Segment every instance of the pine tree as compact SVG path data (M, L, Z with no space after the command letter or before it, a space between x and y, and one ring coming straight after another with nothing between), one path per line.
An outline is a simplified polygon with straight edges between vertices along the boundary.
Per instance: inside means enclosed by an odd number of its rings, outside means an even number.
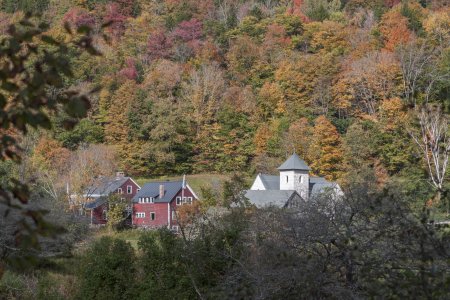
M311 169L312 167L314 173L318 175L323 176L329 180L334 180L340 177L342 172L343 154L341 140L340 136L335 126L324 116L320 116L315 121L315 125L313 131L312 142L309 150L312 160Z

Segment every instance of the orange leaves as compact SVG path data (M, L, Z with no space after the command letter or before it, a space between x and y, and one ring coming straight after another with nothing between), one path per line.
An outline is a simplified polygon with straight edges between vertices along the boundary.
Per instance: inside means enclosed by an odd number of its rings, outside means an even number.
M39 140L34 150L33 160L36 165L41 168L48 169L57 169L61 170L66 167L69 161L70 155L70 151L62 146L58 141L44 137Z
M185 226L191 224L201 213L201 205L200 201L194 201L191 205L187 205L177 206L177 221L180 225Z
M389 51L394 51L396 47L402 44L406 44L411 39L412 35L408 27L408 19L401 15L400 11L396 10L392 10L383 15L380 25L379 29L383 37L384 41L385 49Z

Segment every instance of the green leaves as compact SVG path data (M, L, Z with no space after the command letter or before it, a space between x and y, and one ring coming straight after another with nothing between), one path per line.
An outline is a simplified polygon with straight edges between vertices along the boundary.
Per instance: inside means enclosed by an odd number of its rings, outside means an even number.
M77 91L65 89L65 79L74 76L68 55L69 46L96 55L101 54L92 46L92 33L90 29L85 27L79 28L76 35L71 35L68 44L61 43L45 32L50 27L44 22L37 24L29 13L15 25L10 25L5 36L0 39L0 123L3 130L0 133L0 161L12 160L18 164L21 160L21 150L18 144L18 136L26 135L30 126L36 128L51 129L50 114L58 115L61 111L60 106L71 119L63 125L67 127L73 127L79 119L85 117L91 105L88 96ZM62 232L63 228L55 226L45 220L45 211L31 208L27 206L30 193L28 186L17 180L12 180L8 186L0 186L0 204L4 203L8 208L20 211L23 218L17 223L16 242L22 249L39 249L39 236L53 236ZM17 264L29 263L33 261L32 257L23 256Z

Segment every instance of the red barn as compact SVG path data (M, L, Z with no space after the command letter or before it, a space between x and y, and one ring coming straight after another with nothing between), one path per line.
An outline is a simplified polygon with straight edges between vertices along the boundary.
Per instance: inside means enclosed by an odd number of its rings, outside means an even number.
M132 199L137 194L141 187L130 177L126 177L119 171L114 178L108 177L103 177L85 191L84 197L88 200L84 207L85 209L90 210L91 220L91 224L107 224L107 215L108 205L107 201L109 196L114 193L117 193L122 200L127 202L127 209L126 214L131 215L132 207Z
M178 224L176 218L176 208L182 205L191 205L193 202L198 200L198 197L188 184L183 184L183 181L166 181L162 182L154 182L145 184L141 190L136 194L133 201L132 224L137 227L146 228L151 228L166 227L175 231L178 231Z

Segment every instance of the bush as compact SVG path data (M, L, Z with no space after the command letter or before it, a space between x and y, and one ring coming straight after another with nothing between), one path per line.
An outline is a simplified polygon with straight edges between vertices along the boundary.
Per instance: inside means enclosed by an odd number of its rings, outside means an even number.
M130 244L122 240L108 237L103 237L95 242L82 258L79 272L80 286L78 299L106 299L110 300L117 299L131 299L133 294L135 278L135 254Z

